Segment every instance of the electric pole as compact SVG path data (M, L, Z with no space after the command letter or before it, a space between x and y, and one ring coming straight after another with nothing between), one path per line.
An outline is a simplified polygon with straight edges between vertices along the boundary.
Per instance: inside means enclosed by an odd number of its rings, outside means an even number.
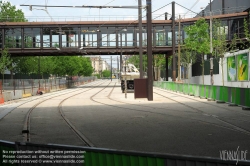
M140 75L140 79L144 78L143 77L143 64L142 49L142 15L141 4L141 0L138 0L138 9L139 25L139 59L140 65L139 63L140 68L139 66L140 70L139 68Z
M112 55L111 57L111 82L112 80Z
M180 35L181 37L180 30L180 18L181 18L179 14L179 25L178 38L178 81L180 81L181 74L180 63L180 39L181 41Z
M213 61L212 54L213 50L212 43L212 15L211 4L211 0L210 1L210 51L211 55L210 60L210 69L211 81L211 85L215 84L214 83L213 76Z

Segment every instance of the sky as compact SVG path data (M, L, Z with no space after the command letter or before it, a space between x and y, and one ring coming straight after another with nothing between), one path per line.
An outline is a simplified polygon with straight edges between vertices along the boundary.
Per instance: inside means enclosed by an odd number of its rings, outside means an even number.
M90 6L103 6L107 5L112 6L138 6L138 0L8 0L11 4L16 6L16 8L21 9L24 13L26 18L30 21L67 21L82 21L115 20L134 20L138 18L138 10L134 9L120 9L110 8L106 9L82 8L47 8L47 14L44 7L32 7L32 11L30 11L28 6L19 6L23 4L26 5L42 5L67 6L83 6L81 5ZM209 4L210 0L175 0L176 4L176 17L180 14L182 18L190 17L194 17L196 14L188 12L185 8L178 5L179 4L197 13L201 11L201 8L205 8ZM152 18L155 18L163 20L164 18L164 13L167 12L171 14L172 11L172 6L171 4L172 0L152 0ZM142 17L146 15L146 11L143 9ZM146 5L146 0L142 0L142 5ZM169 18L172 16L170 15L167 17ZM157 16L163 15L160 17ZM107 58L107 56L104 57Z
M20 6L21 4L28 5L43 5L48 4L46 5L67 6L83 6L81 5L90 6L102 6L106 5L115 6L138 6L138 0L82 0L84 1L78 0L9 0L12 5L16 5L17 8L22 10L25 14L26 18L31 21L50 19L50 15L54 21L64 21L70 20L70 21L82 19L96 20L100 19L101 20L106 19L115 20L113 19L120 20L130 20L137 17L138 13L137 9L117 9L113 8L113 9L108 8L108 9L102 8L104 9L84 8L47 8L49 15L44 11L40 9L46 9L43 7L33 7L33 11L30 11L28 6ZM156 11L152 14L152 18L162 15L159 19L164 19L164 13L167 12L171 14L171 4L165 7L164 6L172 2L173 1L167 0L152 0L152 11ZM211 0L175 0L175 2L189 9L192 8L192 11L197 12L201 11L201 7L206 7ZM188 11L176 4L176 15L181 14L182 17L190 17L195 14L185 13ZM146 0L142 0L142 5L146 5ZM143 17L146 13L143 8ZM156 10L160 8L163 7L162 9Z

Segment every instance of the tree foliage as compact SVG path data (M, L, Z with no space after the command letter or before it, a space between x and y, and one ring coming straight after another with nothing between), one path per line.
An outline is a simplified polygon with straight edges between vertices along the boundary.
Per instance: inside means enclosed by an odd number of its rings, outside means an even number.
M12 60L11 60L9 52L8 54L8 49L7 48L3 48L5 49L1 50L0 65L0 70L1 74L4 74L4 72L7 68L7 66L11 64Z
M184 46L183 48L182 46L181 55L180 57L182 58L180 60L183 66L187 68L187 77L189 80L189 74L188 76L189 69L193 63L194 64L197 60L197 57L195 52L192 51Z
M3 77L2 76L3 80L4 83L4 73L7 68L7 66L9 66L12 62L11 58L10 57L10 53L9 55L8 50L7 48L3 48L5 49L1 50L0 65L0 71Z
M0 22L23 22L28 21L25 18L24 14L21 9L17 9L15 5L11 5L11 3L7 1L7 2L0 1ZM6 66L7 68L7 69L11 71L11 75L13 72L13 71L17 71L19 69L16 69L16 63L21 60L18 58L12 58L12 62L14 63L11 63ZM8 44L10 43L14 43L17 41L14 39L12 39L8 37L4 40L9 41L5 43L5 47L12 47ZM6 33L10 30L6 29Z
M219 57L216 59L220 59L220 63L222 71L222 84L224 87L224 66L224 55L230 50L236 50L237 46L237 35L235 34L229 46L226 40L227 34L227 26L222 24L223 23L219 20L214 19L213 22L213 48L214 46L213 54L215 57Z
M131 56L128 60L128 63L130 63L134 65L139 71L140 66L140 62L139 55L135 55ZM145 72L146 71L147 61L147 56L145 55L143 55L143 71Z
M166 59L164 54L158 54L154 55L154 66L156 67L160 67L158 68L162 69L166 68Z
M53 74L56 75L62 76L67 75L72 76L76 75L81 76L91 76L92 72L93 74L93 69L91 63L90 58L86 57L76 56L65 56L61 57L53 57L53 60L55 68L52 71Z
M93 67L92 69L90 58L86 57L70 56L62 56L64 57L58 56L43 56L39 57L21 57L16 63L16 71L23 74L39 74L43 76L45 74L49 74L57 76L67 76L65 75L72 76L77 76L75 75L82 76L90 76L93 72Z
M187 38L185 40L185 47L189 50L193 52L195 52L201 55L202 63L202 69L203 85L204 83L204 54L206 54L210 53L210 41L208 29L209 25L208 24L204 18L200 18L202 19L197 20L193 25L185 27L184 29L187 34Z
M111 75L111 74L110 70L106 70L102 71L102 76L105 77L110 77Z
M185 47L199 54L206 54L210 53L210 41L208 29L209 25L208 24L204 18L201 18L192 25L184 28L185 32L187 33L187 37L185 40Z
M213 54L214 55L218 57L223 58L225 53L227 52L229 48L227 47L226 34L226 26L224 26L221 22L221 21L214 19L213 22L213 48L216 48L212 51L214 51Z
M244 34L247 41L250 41L250 37L249 28L249 24L245 18L244 20Z
M249 44L250 40L249 26L249 22L245 19L244 20L244 28L245 42L243 44L245 48L250 49L250 42Z
M0 16L0 22L26 22L27 20L25 18L23 11L21 9L17 9L15 5L11 5L11 3L7 1L7 2L0 1L0 11L1 9Z

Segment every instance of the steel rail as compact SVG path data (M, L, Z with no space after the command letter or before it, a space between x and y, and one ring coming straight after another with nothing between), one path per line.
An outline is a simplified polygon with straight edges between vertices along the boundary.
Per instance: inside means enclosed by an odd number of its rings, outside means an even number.
M24 123L22 132L23 136L23 142L30 142L31 140L30 135L30 131L31 121L30 123L32 111L39 105L44 102L56 97L61 96L62 96L62 94L58 94L60 95L56 95L49 98L47 98L44 100L37 103L32 107L29 110L26 115ZM96 88L94 87L87 90L83 91L82 90L82 89L79 90L78 88L77 90L70 92L73 93L78 91L82 91L76 94L72 95L69 97L67 99L69 98L82 93L90 90L94 88ZM60 108L59 108L63 102L60 102L59 106L58 107L60 111ZM67 95L69 93L64 93L63 95ZM87 88L92 86L88 85L90 86L87 86ZM96 87L100 85L99 83ZM62 101L66 101L66 99L65 100ZM83 137L82 137L83 139L85 138ZM66 122L68 125L67 121Z

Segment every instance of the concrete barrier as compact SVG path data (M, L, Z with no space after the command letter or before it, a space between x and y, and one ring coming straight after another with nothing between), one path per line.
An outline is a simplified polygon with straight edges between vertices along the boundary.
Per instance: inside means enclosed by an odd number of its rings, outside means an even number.
M3 92L3 97L5 102L8 101L12 100L11 92Z
M15 90L15 94L13 90L11 93L11 96L12 100L19 99L23 98L22 97L22 90Z

